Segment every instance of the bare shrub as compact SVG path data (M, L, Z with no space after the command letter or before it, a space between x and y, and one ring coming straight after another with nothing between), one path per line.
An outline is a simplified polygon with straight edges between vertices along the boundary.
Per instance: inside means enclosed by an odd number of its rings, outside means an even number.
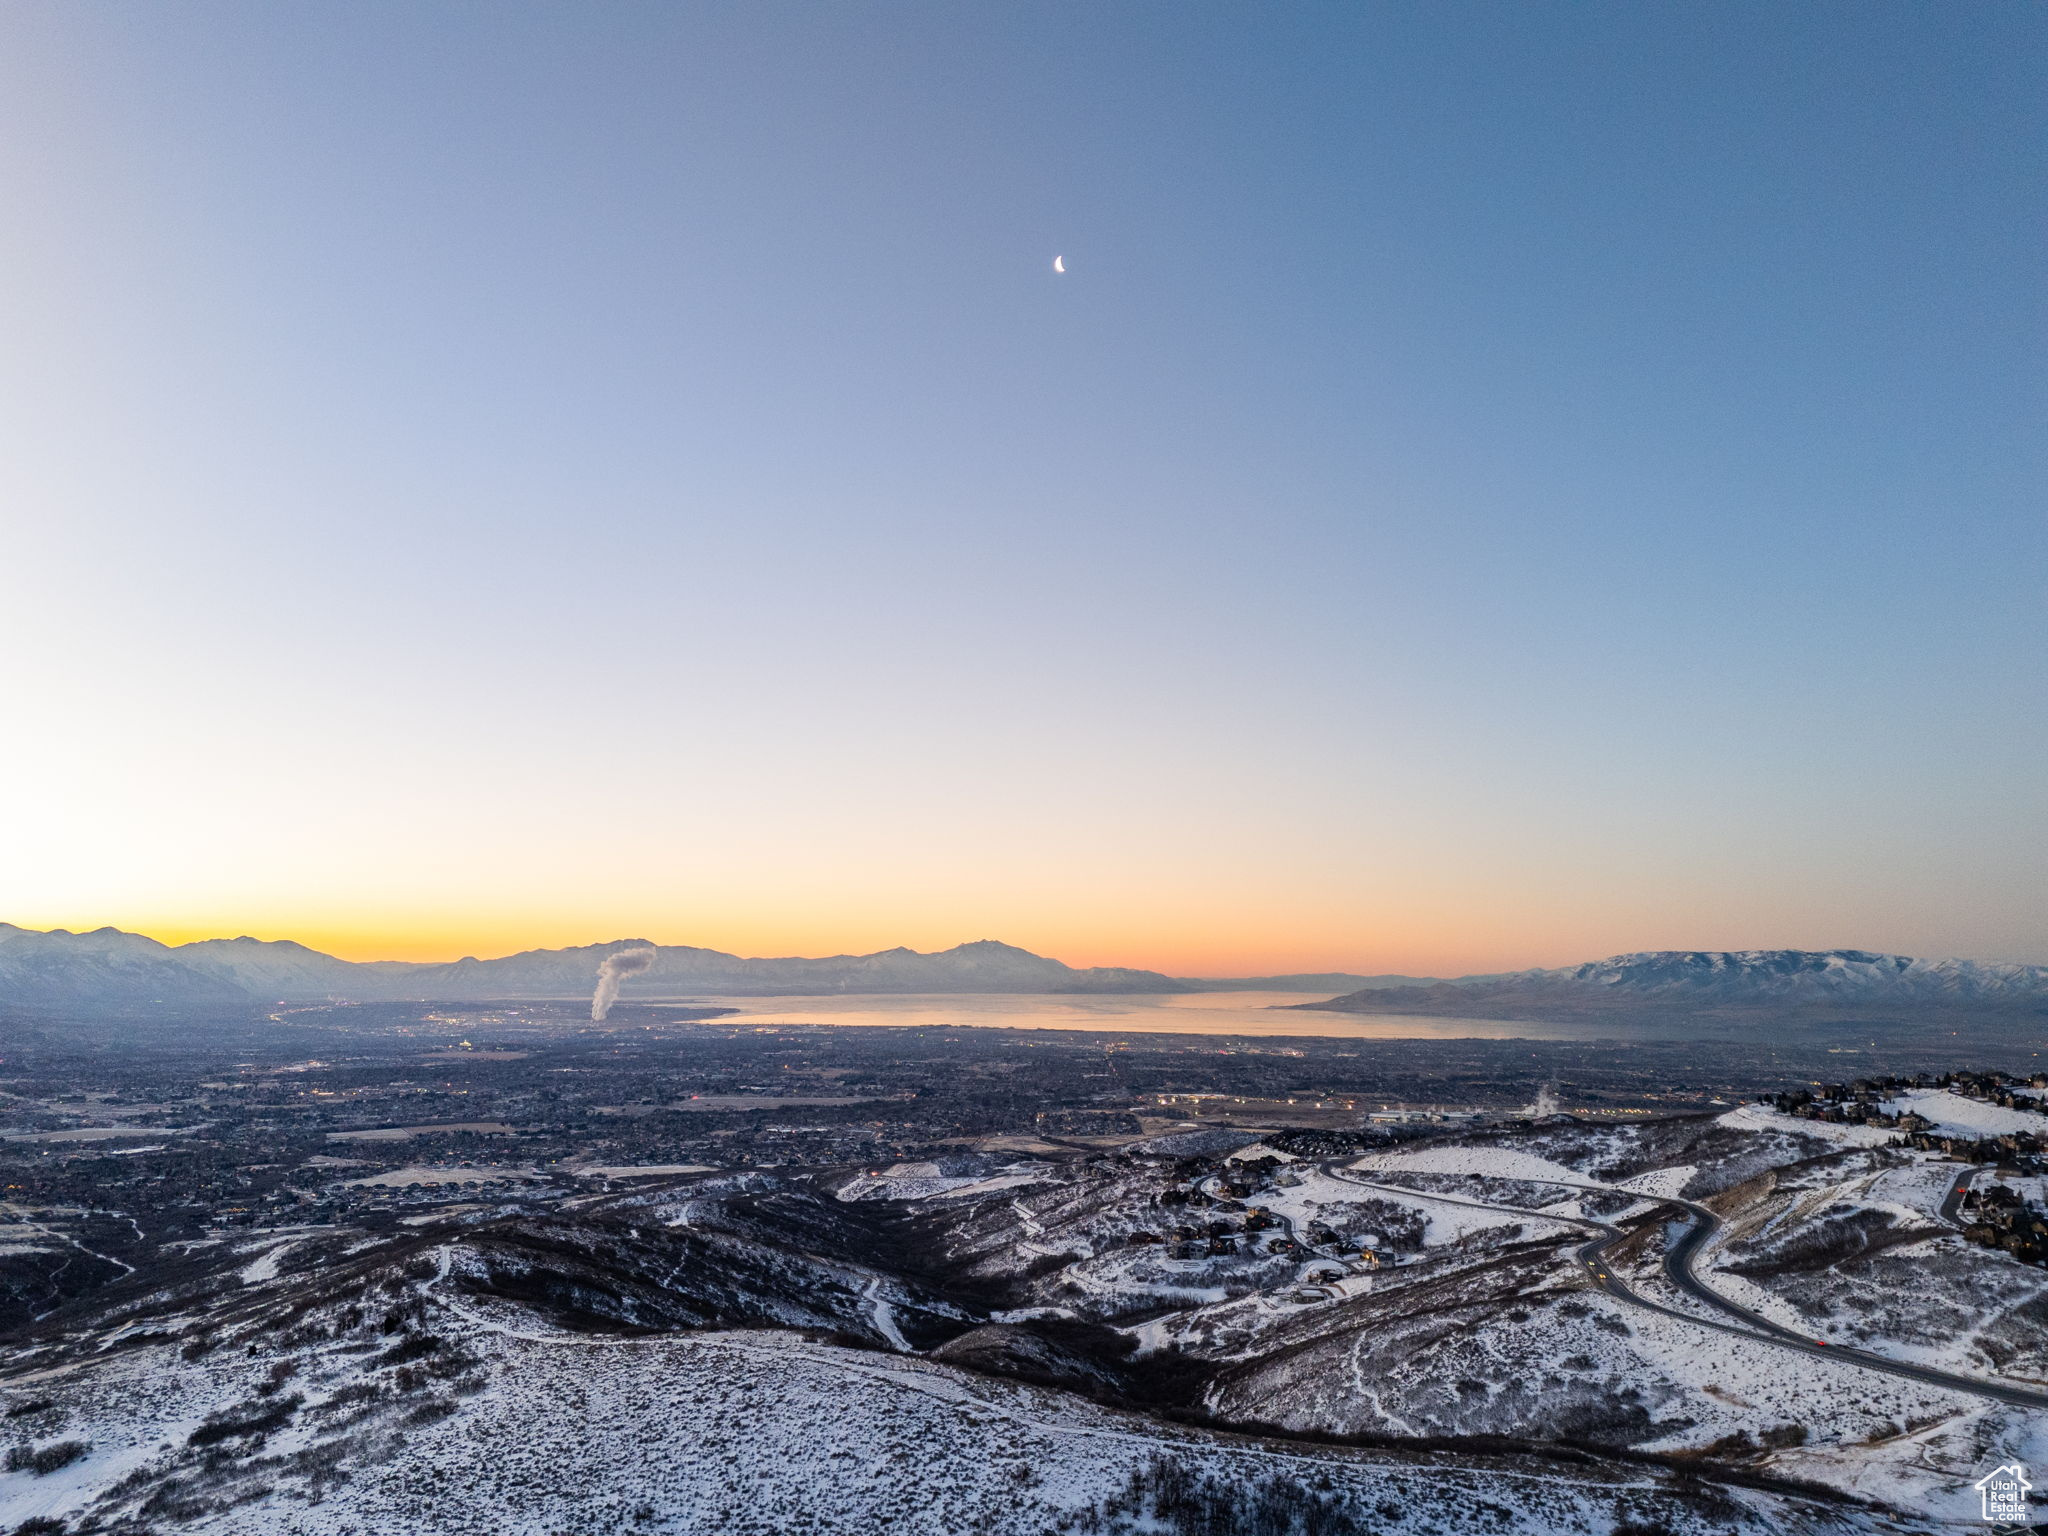
M304 1398L296 1394L269 1407L250 1404L209 1421L192 1432L187 1443L194 1448L212 1445L233 1438L260 1438L285 1424L302 1404Z
M43 1447L15 1446L6 1453L5 1466L7 1471L30 1471L40 1476L54 1472L84 1457L91 1450L88 1443L76 1440L57 1441Z

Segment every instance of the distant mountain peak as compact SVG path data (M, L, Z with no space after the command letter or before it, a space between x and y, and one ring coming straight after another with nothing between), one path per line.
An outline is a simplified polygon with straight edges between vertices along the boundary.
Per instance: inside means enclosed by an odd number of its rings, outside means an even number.
M1407 1005L1443 1012L1569 1007L1576 1005L1612 1007L1622 1002L1689 1007L1827 1004L1866 1004L2037 1007L2048 1000L2048 966L1927 959L1847 948L1826 950L1766 949L1731 951L1681 950L1630 952L1576 965L1466 978L1425 988L1360 990L1332 1001L1347 1011L1370 1011Z

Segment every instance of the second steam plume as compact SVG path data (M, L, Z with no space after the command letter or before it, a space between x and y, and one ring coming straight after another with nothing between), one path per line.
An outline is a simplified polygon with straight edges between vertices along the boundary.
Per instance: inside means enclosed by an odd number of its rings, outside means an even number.
M656 960L656 952L651 946L617 951L605 957L599 968L597 984L591 1006L591 1018L595 1023L604 1021L619 992L622 977L647 971Z

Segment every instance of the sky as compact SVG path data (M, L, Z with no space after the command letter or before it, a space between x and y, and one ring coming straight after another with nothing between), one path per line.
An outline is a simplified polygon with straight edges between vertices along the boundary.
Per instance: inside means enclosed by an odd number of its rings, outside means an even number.
M441 958L632 936L759 954L825 954L998 938L1067 960L1219 976L1319 969L1456 975L1651 948L1835 947L2048 962L2048 721L2041 274L2048 12L2028 3L957 4L13 2L0 33L0 629L10 728L0 739L0 916L25 926L292 937L353 958Z

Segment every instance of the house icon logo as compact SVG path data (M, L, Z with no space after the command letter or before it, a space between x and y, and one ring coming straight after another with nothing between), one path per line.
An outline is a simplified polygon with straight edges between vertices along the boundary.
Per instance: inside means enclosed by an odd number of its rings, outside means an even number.
M2022 1465L2016 1462L1999 1467L1973 1485L1981 1494L1983 1521L2021 1525L2030 1523L2027 1494L2032 1485L2026 1479Z

